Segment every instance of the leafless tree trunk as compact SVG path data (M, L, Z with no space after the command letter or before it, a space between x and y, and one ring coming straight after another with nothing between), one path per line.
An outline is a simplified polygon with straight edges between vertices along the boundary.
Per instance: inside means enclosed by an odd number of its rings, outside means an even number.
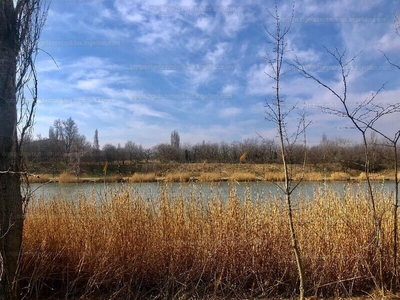
M279 186L280 190L284 193L286 202L287 214L290 232L291 245L293 249L295 256L299 279L299 298L303 300L305 296L304 275L304 270L300 247L296 233L293 216L293 211L291 195L301 182L301 180L294 184L292 181L292 171L290 159L291 154L291 150L298 140L301 135L305 133L306 126L303 115L295 133L289 136L286 120L287 116L296 108L296 105L289 108L286 107L285 102L281 94L281 78L283 73L282 69L283 65L284 55L286 51L286 45L285 38L290 29L293 18L294 10L294 2L292 13L291 20L288 26L284 28L281 27L281 22L276 0L274 13L269 12L274 21L274 31L266 30L273 46L273 56L267 55L266 60L271 70L271 74L266 74L274 80L274 84L275 96L271 102L267 102L266 107L267 120L276 124L278 133L280 147L280 151L285 178L283 186ZM305 167L305 158L306 148L304 135L304 154L303 175Z
M349 102L347 96L348 87L347 80L351 69L350 65L359 54L356 55L347 61L345 59L346 50L341 53L337 49L333 52L325 48L328 53L335 59L341 72L341 78L343 85L343 94L338 93L320 79L313 75L297 60L293 66L298 69L305 78L311 79L329 91L340 101L342 108L338 109L330 107L319 107L325 112L349 119L357 131L361 133L364 150L364 157L365 161L364 168L366 175L369 196L372 209L374 225L375 225L375 242L379 260L379 281L378 285L384 295L385 290L383 270L384 260L381 220L383 218L378 213L376 207L375 197L371 181L370 172L370 146L367 139L367 131L373 131L393 142L395 149L398 138L397 133L395 139L391 140L375 127L375 123L387 115L400 112L400 104L375 104L375 100L380 91L384 88L385 84L375 93L370 97L361 102L356 102L354 107ZM397 199L396 201L394 215L397 221ZM396 239L397 241L397 228L396 230ZM397 166L397 159L395 163Z
M43 0L2 0L0 4L0 252L1 256L0 265L0 299L17 299L21 296L18 281L18 265L22 242L23 222L23 200L25 200L21 195L20 185L21 167L21 150L23 139L32 125L36 103L37 82L34 66L34 61L40 34L46 16L47 8L43 8ZM33 102L27 101L24 95L24 90L30 84L34 85L30 90L33 97ZM21 131L18 134L18 127ZM16 126L20 122L20 127Z
M399 169L398 154L398 142L400 138L400 130L396 132L393 139L379 131L375 130L375 128L370 128L375 131L380 135L386 140L387 140L393 149L393 159L395 182L395 188L393 203L393 266L393 274L391 282L391 291L396 292L399 284L398 263L398 209L400 205L399 196L399 182L398 173ZM395 15L395 24L396 32L400 37L400 21L396 13ZM393 66L400 70L400 66L395 64L391 62L389 58L383 53L387 61Z

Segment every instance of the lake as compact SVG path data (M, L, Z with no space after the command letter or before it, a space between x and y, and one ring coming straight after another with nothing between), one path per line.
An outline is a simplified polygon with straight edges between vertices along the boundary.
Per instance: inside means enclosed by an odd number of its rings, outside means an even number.
M166 193L171 197L183 197L188 199L193 198L205 200L212 199L216 197L226 200L228 196L234 189L239 199L250 199L254 201L276 198L283 195L279 188L275 183L269 182L258 182L240 183L228 182L206 183L160 183L151 183L71 183L67 184L51 183L43 185L39 184L31 184L31 187L34 192L34 198L50 199L59 195L67 195L72 199L77 199L82 195L92 195L98 200L103 200L113 194L128 191L132 196L151 199L158 198L162 193ZM332 190L340 195L367 190L367 183L347 182L304 182L293 192L293 199L313 199L314 191L327 189ZM380 192L393 192L394 188L394 181L386 181L386 183L378 182L373 183L374 188Z

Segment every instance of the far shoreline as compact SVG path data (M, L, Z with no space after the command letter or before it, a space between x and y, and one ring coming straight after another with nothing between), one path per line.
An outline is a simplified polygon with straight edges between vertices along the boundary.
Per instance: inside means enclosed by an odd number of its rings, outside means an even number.
M83 174L79 176L65 172L58 174L50 174L46 173L38 174L29 174L28 179L30 183L115 183L119 182L134 183L161 182L169 183L172 182L200 182L283 182L284 178L280 164L224 164L212 163L208 164L202 163L185 164L179 163L164 163L158 165L156 171L133 172L132 174L121 174L118 172L98 174ZM297 181L301 179L306 182L365 182L366 178L365 173L359 170L350 169L345 171L342 170L339 165L331 164L323 165L306 165L304 175L302 165L293 165L293 181ZM382 170L382 171L370 174L370 180L376 182L394 181L394 170Z

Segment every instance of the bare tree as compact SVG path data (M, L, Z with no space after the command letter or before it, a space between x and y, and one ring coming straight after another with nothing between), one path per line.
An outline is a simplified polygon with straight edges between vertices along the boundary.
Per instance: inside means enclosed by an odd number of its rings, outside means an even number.
M376 123L386 115L392 114L400 111L400 103L394 104L389 104L375 103L376 98L385 85L384 83L374 94L360 102L351 103L348 98L348 79L351 69L351 65L360 53L346 60L346 51L340 52L336 47L334 52L326 48L327 53L335 60L339 67L341 80L343 85L343 93L337 92L327 84L311 73L296 59L294 66L298 69L303 76L314 81L332 93L337 100L341 103L341 108L321 106L322 111L345 118L349 119L355 129L361 134L364 151L364 169L366 176L369 197L372 209L373 219L375 226L375 243L379 259L379 287L384 295L385 290L383 268L384 262L384 258L381 221L383 216L377 212L375 197L370 177L371 165L370 167L371 146L367 138L367 132L372 131L386 137L383 133L376 128ZM399 133L396 133L393 142L394 147L396 146ZM396 199L395 209L397 217L397 201Z
M100 156L100 148L98 135L98 131L96 128L95 132L92 150L92 153L94 157L94 161L97 163L98 163Z
M400 136L400 130L395 133L393 137L382 134L382 132L376 132L380 135L387 141L393 150L393 161L395 180L395 191L394 195L393 208L393 244L393 274L391 284L391 290L396 291L399 284L398 263L398 224L398 209L400 205L399 192L399 181L398 172L399 168L398 155L398 143ZM394 19L395 31L398 36L400 36L400 20L398 14L394 12ZM388 63L396 68L400 70L400 65L392 62L386 54L382 52ZM373 127L371 129L375 131Z
M71 151L72 147L78 136L78 128L74 120L70 117L66 120L62 121L63 129L63 138L64 136L66 154L69 155Z
M279 185L280 190L284 193L286 201L287 213L290 231L290 238L292 247L295 255L299 279L299 298L303 300L305 296L304 275L304 271L302 258L293 218L292 196L293 191L297 188L301 180L293 184L292 171L292 166L290 161L293 149L301 135L305 134L306 126L304 115L303 114L294 134L289 134L289 130L287 122L288 115L298 106L294 105L289 108L281 92L281 82L283 73L284 58L287 48L285 40L290 30L294 14L294 3L293 1L292 13L289 24L283 28L278 10L277 1L275 1L275 9L274 13L268 11L274 22L274 31L265 28L268 35L273 46L273 55L267 55L266 60L271 70L271 74L267 74L274 82L274 98L266 103L266 108L267 120L275 124L277 127L281 157L285 178L283 186ZM304 174L306 146L305 145L305 135L304 137L304 155L303 174Z
M180 137L177 131L175 129L171 134L171 146L176 148L180 148Z
M0 5L0 252L1 256L0 265L0 299L18 299L20 295L18 279L18 262L21 248L23 224L23 203L24 199L21 195L21 156L24 137L28 134L33 122L35 109L37 101L37 78L34 64L38 48L38 44L42 28L45 22L48 8L44 0L1 0ZM24 96L28 90L31 95L31 102Z
M96 128L95 132L93 145L93 149L97 151L101 150L100 149L98 134L98 130Z

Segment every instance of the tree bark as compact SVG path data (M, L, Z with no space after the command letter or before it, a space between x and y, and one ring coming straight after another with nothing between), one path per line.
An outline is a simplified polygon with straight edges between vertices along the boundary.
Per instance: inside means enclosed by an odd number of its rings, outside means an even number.
M22 240L23 221L22 208L22 202L20 188L20 179L18 173L18 166L19 162L16 156L17 128L16 87L16 60L18 52L18 40L16 11L14 7L13 0L2 0L0 6L0 252L1 256L0 267L0 299L19 299L19 293L17 272Z

